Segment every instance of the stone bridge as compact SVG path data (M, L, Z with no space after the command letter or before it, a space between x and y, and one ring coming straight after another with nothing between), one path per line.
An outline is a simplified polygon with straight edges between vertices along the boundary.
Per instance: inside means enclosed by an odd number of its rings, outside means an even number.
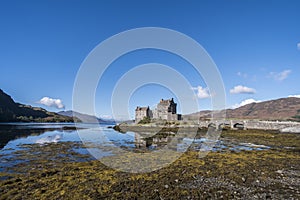
M218 128L229 127L232 129L254 129L273 130L280 130L285 128L294 127L300 127L300 123L299 122L285 121L269 121L251 120L217 120L213 121L199 121L199 127L213 127Z

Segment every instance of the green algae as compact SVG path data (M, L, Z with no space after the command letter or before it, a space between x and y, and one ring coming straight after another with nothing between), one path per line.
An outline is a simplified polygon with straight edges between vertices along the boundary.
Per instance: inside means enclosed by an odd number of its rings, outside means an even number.
M251 143L258 144L275 147L280 148L287 148L292 147L296 149L300 150L300 134L288 133L280 133L279 131L275 131L253 130L249 130L245 131L241 130L233 130L229 131L223 131L221 135L221 138L228 138Z

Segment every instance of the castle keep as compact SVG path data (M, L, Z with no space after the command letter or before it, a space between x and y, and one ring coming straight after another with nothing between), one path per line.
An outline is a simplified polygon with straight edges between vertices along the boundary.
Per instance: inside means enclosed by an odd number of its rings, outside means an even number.
M157 119L171 121L181 120L181 115L179 114L177 114L177 110L176 109L177 105L172 98L167 100L161 99L157 106L154 110L151 110L148 105L148 107L140 107L138 106L135 111L135 122L137 123L144 118L147 117L151 119Z

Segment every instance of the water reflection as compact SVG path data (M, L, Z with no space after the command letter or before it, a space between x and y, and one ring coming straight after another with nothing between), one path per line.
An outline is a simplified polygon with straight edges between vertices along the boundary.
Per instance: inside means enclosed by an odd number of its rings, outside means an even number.
M264 145L260 145L249 143L242 143L232 140L225 139L221 140L213 140L206 138L204 134L203 136L199 138L181 137L177 138L176 143L177 141L177 151L181 152L189 148L193 150L200 151L214 151L214 152L218 151L222 152L223 151L232 151L255 150L263 150L271 148ZM165 132L163 133L159 133L155 135L148 133L134 133L135 145L136 148L144 148L152 150L161 148L170 143L172 139L174 139L176 133L172 132ZM148 134L151 137L147 137ZM185 134L188 136L188 133Z
M61 124L0 124L0 171L10 168L20 163L26 163L30 159L36 160L42 158L35 155L43 155L47 159L62 159L62 155L66 155L64 159L77 162L88 160L79 155L85 155L89 157L88 159L97 159L108 156L115 155L116 149L120 148L126 151L139 152L154 151L162 149L167 145L173 150L179 152L184 152L188 148L197 151L209 151L209 150L222 152L227 151L262 150L271 148L263 145L258 145L250 143L240 143L236 141L222 138L222 140L211 140L205 137L205 134L196 136L198 138L192 138L189 133L160 132L156 133L146 132L134 132L120 133L101 125L82 124L82 129L77 132L71 128L74 124ZM65 148L65 154L61 152L57 154L58 149ZM92 155L98 155L94 158Z
M161 148L171 143L175 138L174 144L176 144L175 148L180 152L188 146L193 149L202 151L209 150L205 145L209 146L210 143L214 143L213 151L234 150L263 150L269 147L247 143L239 143L232 140L219 140L215 141L207 139L204 134L193 138L189 137L189 133L181 133L179 137L177 133L169 131L155 133L149 132L134 132L120 133L101 125L82 124L81 127L85 129L79 130L79 136L76 131L71 129L75 124L69 123L50 124L48 123L43 124L35 123L37 124L31 123L24 124L0 124L0 148L8 149L16 149L23 144L41 144L63 142L81 142L88 143L94 146L111 146L120 147L126 149L142 149L153 150Z
M67 123L48 125L50 124L25 123L12 123L8 124L0 124L0 149L1 149L10 141L20 138L25 138L29 136L37 136L42 134L46 132L57 130L63 130L65 126L66 127L70 127L74 124L65 124Z
M164 133L159 133L153 136L152 135L154 134L150 133L134 133L134 139L135 147L138 148L145 148L154 149L165 145L169 143L175 135L175 133L173 132L166 132ZM149 135L150 135L150 137L146 136Z

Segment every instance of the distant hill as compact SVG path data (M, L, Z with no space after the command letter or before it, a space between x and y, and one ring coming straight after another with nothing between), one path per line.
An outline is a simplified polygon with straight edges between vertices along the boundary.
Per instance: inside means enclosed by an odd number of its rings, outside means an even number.
M24 105L19 103L16 103L9 95L5 93L0 89L0 122L72 122L74 121L72 117L64 116L58 114L53 112L50 112L44 109L37 107L33 107L28 105ZM77 120L79 119L74 119Z
M251 103L235 109L226 109L226 118L237 119L249 119L272 120L285 120L300 121L300 98L292 97L284 98L256 103ZM204 119L209 117L210 119L211 111L202 111L184 116L187 118L193 119L200 118Z
M104 124L111 123L115 123L115 121L113 120L105 120L92 115L84 114L74 111L68 110L70 111L61 111L57 113L60 115L71 117L74 116L78 118L83 122L88 123L100 123Z

